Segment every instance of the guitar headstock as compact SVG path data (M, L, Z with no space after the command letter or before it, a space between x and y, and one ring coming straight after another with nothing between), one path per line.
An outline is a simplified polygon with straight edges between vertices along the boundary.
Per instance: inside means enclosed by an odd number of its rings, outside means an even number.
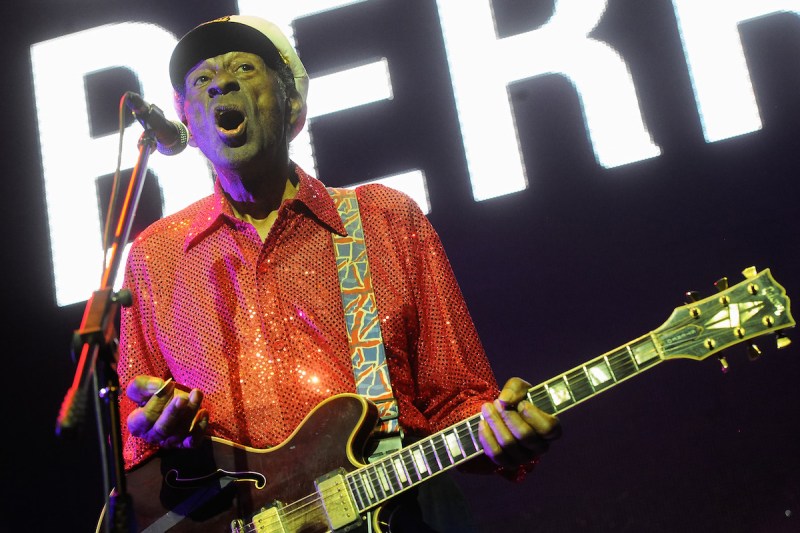
M719 292L712 296L694 301L675 309L669 319L652 333L663 351L663 358L688 358L701 360L739 343L751 343L754 338L771 333L776 334L779 349L789 344L788 338L784 337L782 331L795 325L790 310L790 302L785 290L772 276L768 268L759 272L752 266L743 272L745 280L728 288L726 279L720 280L716 285ZM723 370L727 369L727 362L722 360Z

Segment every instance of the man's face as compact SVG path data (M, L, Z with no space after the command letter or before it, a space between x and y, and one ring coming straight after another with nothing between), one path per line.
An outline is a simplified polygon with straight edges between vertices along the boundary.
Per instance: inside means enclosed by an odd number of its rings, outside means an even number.
M195 143L218 171L245 171L247 167L256 168L277 157L286 157L291 106L276 73L267 67L260 56L243 52L229 52L198 63L184 78L185 96L183 108L187 125Z

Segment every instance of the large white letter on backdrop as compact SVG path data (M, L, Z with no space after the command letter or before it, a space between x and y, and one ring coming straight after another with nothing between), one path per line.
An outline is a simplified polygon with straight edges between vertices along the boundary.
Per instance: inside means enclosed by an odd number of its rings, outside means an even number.
M113 173L116 166L119 140L117 133L94 139L90 136L85 76L94 72L119 67L129 68L138 78L145 98L172 115L172 90L167 76L169 54L177 39L161 27L152 24L123 23L95 28L32 45L31 54L42 162L57 304L61 306L86 300L100 286L103 254L99 202L108 202L106 198L98 199L96 181L98 177ZM162 213L170 214L211 191L207 166L197 150L187 150L182 154L171 157L154 154L148 165L157 176L163 199ZM137 142L143 130L137 122L125 131L121 168L132 168L138 155ZM117 287L122 282L120 272L117 276Z
M374 62L343 69L325 76L311 79L309 84L308 113L309 119L382 100L393 99L392 86L386 58ZM363 2L368 0L301 0L267 3L262 0L238 0L239 13L263 17L278 25L293 43L295 39L292 23L297 19ZM424 173L419 169L409 169L403 173L391 176L374 177L366 181L383 183L406 193L418 203L424 212L430 211ZM292 157L301 167L317 172L309 128L305 128L292 142Z
M740 135L761 129L762 124L742 46L738 28L739 23L782 12L789 12L800 16L800 2L793 0L672 0L675 10L704 134L707 141L712 142Z
M661 151L654 143L643 121L630 71L622 57L608 45L588 36L606 9L606 0L556 0L554 14L546 24L535 30L501 39L497 38L490 0L437 0L474 196L478 200L515 192L527 187L517 134L507 88L511 82L546 74L561 74L574 85L582 105L587 130L598 162L605 167L613 167L657 156Z

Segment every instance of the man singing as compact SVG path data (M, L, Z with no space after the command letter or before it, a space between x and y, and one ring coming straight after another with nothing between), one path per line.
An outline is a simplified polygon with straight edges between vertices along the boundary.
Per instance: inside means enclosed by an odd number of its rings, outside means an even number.
M159 220L139 235L129 253L125 283L134 295L132 306L122 311L119 375L128 397L121 400L126 467L130 470L162 448L196 448L208 435L261 450L282 444L321 401L340 393L361 393L376 385L385 387L371 397L380 406L380 436L401 435L407 444L481 412L479 442L489 461L480 457L471 464L474 470L495 470L513 479L525 474L560 431L558 421L523 398L530 385L514 377L499 390L439 238L416 204L403 194L380 185L359 186L354 193L327 189L290 160L290 143L305 124L309 78L295 50L276 26L257 17L230 16L200 25L179 40L169 63L179 116L191 135L188 143L200 149L215 170L214 193L179 212ZM398 513L398 522L408 521L412 531L466 531L466 514L445 476L438 476L420 486L418 501ZM361 288L358 298L347 300L353 271ZM365 344L365 323L374 325ZM342 250L362 250L345 258ZM365 364L362 355L376 356Z

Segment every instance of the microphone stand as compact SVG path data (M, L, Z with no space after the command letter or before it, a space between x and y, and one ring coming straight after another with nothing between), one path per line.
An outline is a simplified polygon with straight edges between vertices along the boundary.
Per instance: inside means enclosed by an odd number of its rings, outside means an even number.
M104 530L108 533L125 533L135 531L131 498L127 491L122 448L121 422L118 402L119 384L116 369L118 358L118 339L114 319L120 305L127 307L132 304L132 295L126 290L115 293L113 289L116 275L122 260L122 252L128 240L144 182L149 157L156 147L155 133L147 127L139 140L139 156L131 176L127 192L120 212L109 259L103 273L100 289L94 292L87 303L80 327L73 335L73 352L81 351L72 385L65 395L56 424L56 434L60 437L73 437L83 424L89 393L93 395L100 448L106 503L104 514Z

